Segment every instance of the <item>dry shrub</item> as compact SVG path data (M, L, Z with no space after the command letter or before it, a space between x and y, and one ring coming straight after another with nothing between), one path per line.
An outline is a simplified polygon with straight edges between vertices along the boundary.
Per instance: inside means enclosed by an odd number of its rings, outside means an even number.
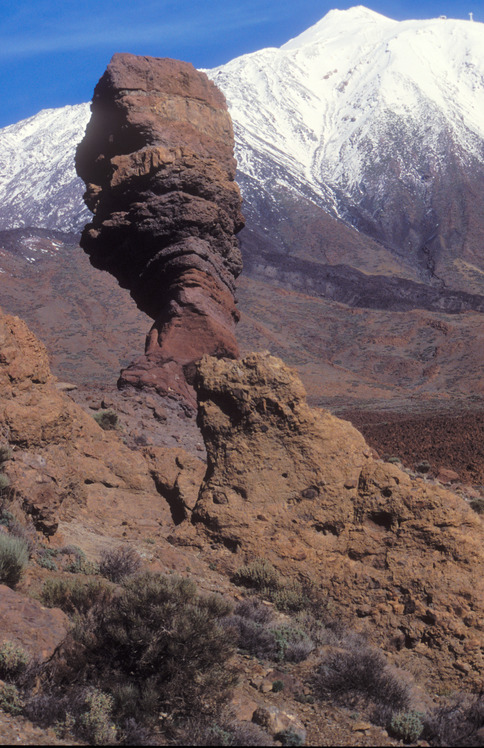
M101 574L113 582L118 583L124 579L140 571L142 563L141 558L134 548L127 547L121 547L111 550L106 550L101 553L99 569Z
M425 721L423 737L432 745L439 746L470 746L475 747L484 745L484 696L471 694L459 693L431 712Z
M324 699L330 698L343 706L373 706L376 721L387 723L394 712L400 712L409 709L411 702L411 689L406 679L399 671L388 664L384 655L380 650L370 646L362 639L356 636L349 640L346 650L340 648L328 652L322 661L314 680L315 694Z
M27 544L24 539L1 533L0 536L0 583L4 584L13 588L19 582L23 572L28 564L29 556Z
M231 628L237 633L237 644L239 648L257 657L279 661L299 662L305 659L314 648L314 644L309 636L299 625L291 623L282 623L276 619L273 613L266 605L262 604L253 597L240 603L236 608L233 615L224 620L224 626Z
M26 669L31 659L29 654L20 646L8 640L4 640L0 646L0 678L4 680L14 680L20 676Z
M80 678L90 686L112 695L116 720L134 719L146 724L158 719L160 709L179 716L191 711L212 711L225 700L234 681L234 675L227 662L233 650L232 635L218 623L230 610L230 606L218 596L200 597L192 580L147 572L126 580L118 594L96 606L82 618L64 647L61 660L65 663L52 677L75 680Z
M111 598L113 594L113 588L106 581L97 579L84 581L73 579L48 578L42 587L41 597L43 604L50 608L57 607L69 615L87 613L93 606L106 604Z

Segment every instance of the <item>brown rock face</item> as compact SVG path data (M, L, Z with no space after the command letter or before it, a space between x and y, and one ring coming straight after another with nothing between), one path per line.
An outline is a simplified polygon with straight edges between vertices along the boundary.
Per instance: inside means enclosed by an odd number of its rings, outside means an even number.
M115 431L103 431L93 418L56 388L54 378L50 373L46 350L19 318L5 315L0 311L0 440L12 447L12 457L3 468L15 489L16 502L32 520L37 530L51 537L66 523L74 519L86 528L90 526L99 530L106 521L106 513L109 521L120 527L120 515L126 520L136 519L171 529L173 522L168 502L159 492L164 491L183 507L197 494L198 486L191 489L191 473L197 471L197 461L179 449L171 458L160 450L152 450L145 458L141 452L128 449ZM187 465L187 478L183 474L185 461Z
M457 682L465 671L468 686L479 682L484 656L483 617L484 532L481 520L460 497L419 477L411 477L394 465L374 461L362 436L351 424L306 404L304 388L294 372L269 354L251 354L241 361L202 358L196 379L199 401L199 421L207 447L208 467L192 517L199 530L234 550L234 569L256 558L266 558L284 573L310 582L323 592L335 613L355 626L359 623L400 662L425 679L444 679Z
M205 75L186 62L116 53L96 87L92 104L92 117L76 155L76 168L86 184L85 202L94 213L93 223L86 226L81 243L96 267L109 271L130 291L140 309L156 320L146 340L145 355L123 372L120 383L154 387L162 394L174 392L194 403L193 391L183 375L191 372L193 362L206 353L217 356L235 357L239 354L233 331L238 317L234 300L234 281L243 267L235 234L243 227L240 192L234 180L236 163L233 157L233 131L224 96Z
M39 602L14 591L5 585L0 585L0 643L11 641L27 650L31 656L44 660L51 656L55 649L64 638L69 628L69 620L65 613L58 609L49 610L42 606Z

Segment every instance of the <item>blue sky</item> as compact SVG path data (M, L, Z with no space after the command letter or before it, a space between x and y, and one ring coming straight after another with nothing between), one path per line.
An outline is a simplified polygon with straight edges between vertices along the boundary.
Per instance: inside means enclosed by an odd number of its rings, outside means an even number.
M211 67L222 64L239 55L269 46L279 46L316 22L333 8L345 9L358 4L358 0L349 3L328 0L59 0L3 0L0 4L0 87L1 93L0 128L30 116L45 108L62 106L90 100L95 85L113 54L119 52L177 58L192 62L197 67ZM484 0L375 0L361 4L394 19L429 18L443 14L456 18L468 18L468 11L473 11L475 20L484 21Z

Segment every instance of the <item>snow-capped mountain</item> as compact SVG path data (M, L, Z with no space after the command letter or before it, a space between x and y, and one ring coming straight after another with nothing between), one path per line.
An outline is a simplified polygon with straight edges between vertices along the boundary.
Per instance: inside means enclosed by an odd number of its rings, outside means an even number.
M384 243L403 259L420 268L425 281L439 275L444 282L456 271L451 256L467 254L467 261L475 263L476 244L483 244L482 199L474 195L484 188L484 24L444 18L396 22L360 6L344 11L332 10L317 24L278 49L267 49L235 59L222 67L206 71L226 95L234 123L241 180L249 206L279 197L282 188L303 194L349 224ZM476 234L468 235L469 223L479 224ZM484 252L479 253L478 264L483 270Z
M311 28L278 49L266 49L234 59L224 66L206 71L226 95L236 134L236 154L249 229L281 246L283 252L313 257L320 251L330 265L343 262L371 272L394 273L395 262L405 278L482 294L484 269L484 24L444 18L395 22L361 6L344 11L333 10ZM33 225L69 230L80 229L89 215L82 203L83 186L74 173L74 151L89 117L88 104L41 112L34 117L0 131L0 228ZM356 250L339 252L313 236L333 232L341 222L358 230L362 243L367 236L376 241L366 259ZM297 233L298 249L288 233L289 224L302 224ZM380 269L382 247L388 257L387 268ZM308 210L311 214L311 231L306 227Z
M60 108L44 110L34 116L0 130L0 227L6 229L28 226L56 229L69 232L79 230L90 219L90 213L83 203L84 185L75 173L74 155L77 144L82 137L90 115L89 103Z

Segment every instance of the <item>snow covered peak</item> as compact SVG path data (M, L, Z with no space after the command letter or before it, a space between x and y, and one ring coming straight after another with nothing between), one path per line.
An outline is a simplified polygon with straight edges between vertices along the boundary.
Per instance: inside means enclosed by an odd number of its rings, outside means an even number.
M317 44L335 36L346 36L361 32L367 33L376 29L395 25L396 22L361 5L345 10L331 10L318 22L300 34L283 45L280 49L287 50L299 49L307 45Z

